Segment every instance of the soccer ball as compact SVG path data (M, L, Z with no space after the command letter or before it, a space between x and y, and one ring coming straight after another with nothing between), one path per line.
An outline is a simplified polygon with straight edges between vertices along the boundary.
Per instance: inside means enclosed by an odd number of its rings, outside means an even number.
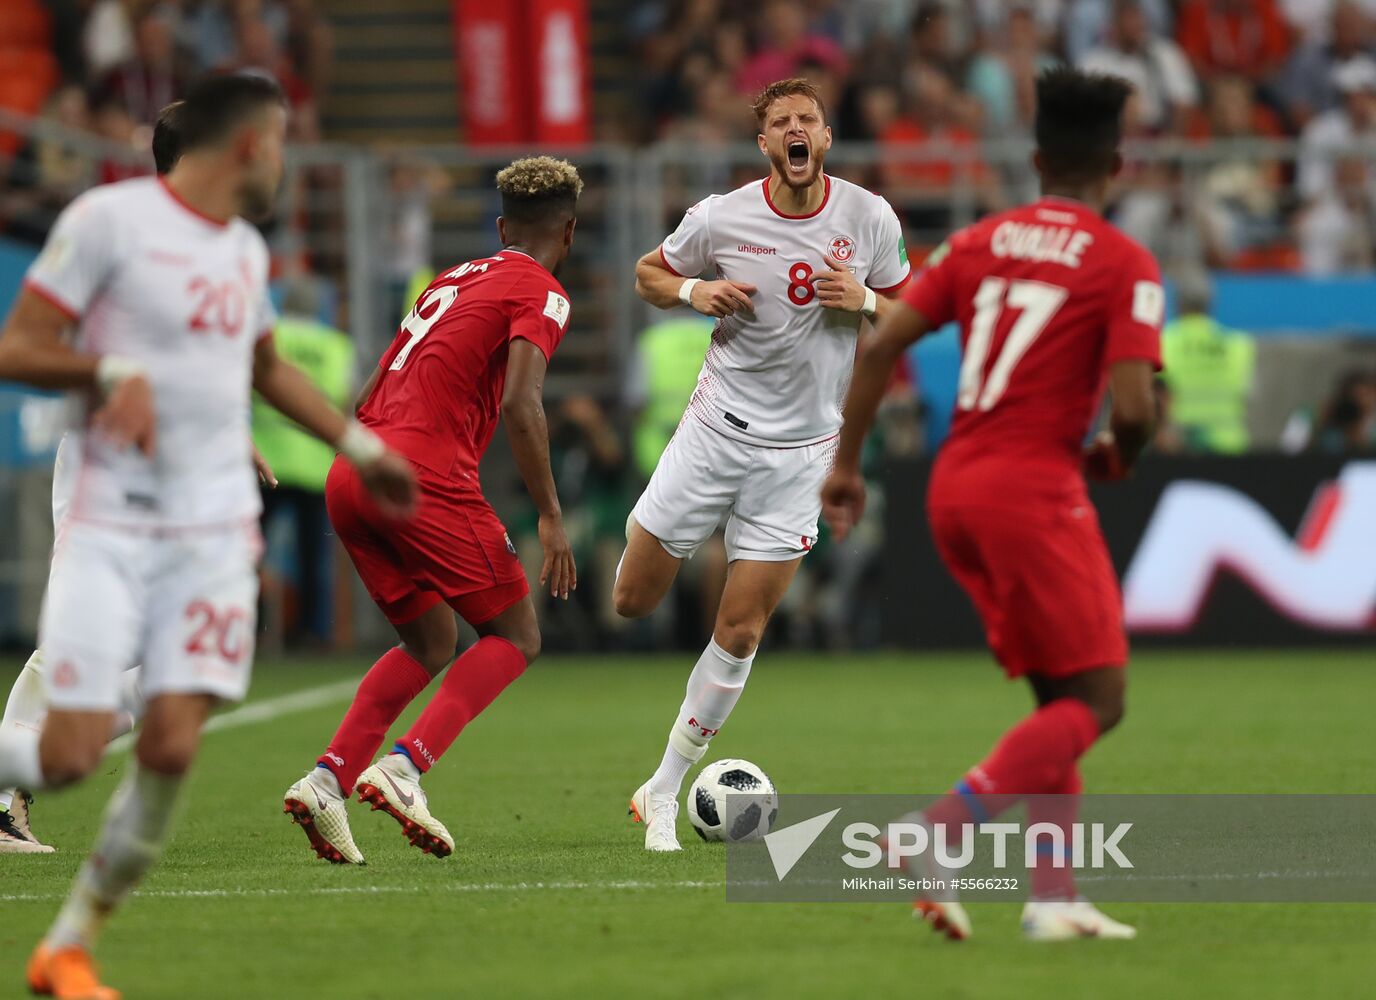
M740 842L756 839L768 833L778 813L777 792L769 777L754 763L737 759L726 759L709 764L700 772L689 791L688 810L690 821L700 837L708 841Z

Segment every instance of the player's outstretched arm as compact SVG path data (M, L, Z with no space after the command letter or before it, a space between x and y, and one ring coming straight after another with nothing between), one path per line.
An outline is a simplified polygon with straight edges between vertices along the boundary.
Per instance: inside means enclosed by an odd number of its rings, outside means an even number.
M1111 398L1110 431L1100 434L1085 452L1085 472L1092 478L1107 480L1121 479L1129 473L1152 437L1157 419L1157 401L1153 390L1154 366L1148 360L1131 359L1117 362L1109 368L1109 386Z
M913 308L901 302L893 305L872 335L861 342L844 407L844 419L833 469L822 489L823 513L828 526L842 541L864 513L865 489L860 470L860 457L864 439L873 423L880 403L892 376L894 366L905 351L931 328L929 322Z
M365 485L382 511L392 516L410 516L417 500L415 478L408 461L387 448L380 438L355 421L347 419L299 369L280 358L270 337L262 337L255 348L253 375L253 386L266 401L309 433L336 448L356 466Z
M657 308L664 309L687 305L703 315L719 318L753 310L753 303L750 297L757 292L756 286L727 280L708 281L695 278L684 278L665 267L660 252L657 248L638 260L636 271L636 292L642 299Z
M118 446L135 446L148 455L154 451L156 419L151 386L137 361L113 355L96 355L79 352L63 341L63 333L73 323L69 314L28 287L23 288L0 334L0 380L12 380L43 389L100 390L105 402L94 414L94 424Z
M501 409L513 455L523 480L539 514L538 532L544 555L539 581L542 586L548 583L551 595L565 599L578 583L572 551L562 521L562 513L550 464L548 430L542 399L547 360L537 345L519 336L510 342L506 379Z

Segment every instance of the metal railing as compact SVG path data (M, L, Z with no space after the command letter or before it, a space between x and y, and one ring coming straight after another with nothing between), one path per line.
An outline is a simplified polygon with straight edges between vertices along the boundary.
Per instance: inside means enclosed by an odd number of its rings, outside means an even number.
M378 149L324 144L289 149L279 213L266 231L281 273L308 273L329 289L330 315L357 340L361 379L390 341L420 274L495 251L499 203L492 181L497 170L529 148L469 150L455 145ZM574 304L571 328L550 375L549 393L556 398L577 392L598 396L611 410L621 405L637 332L651 321L651 312L633 293L635 261L675 227L682 212L700 198L764 175L768 166L755 145L661 145L638 149L597 144L565 153L578 165L586 183L573 253L561 276ZM1232 256L1301 257L1301 225L1308 209L1292 184L1299 163L1308 157L1325 163L1376 162L1376 143L1306 150L1295 140L1233 140L1208 143L1166 140L1130 144L1127 204L1150 201L1163 265L1219 263L1212 226L1231 225ZM977 145L892 146L839 141L828 154L827 170L885 193L904 221L913 258L985 211L1026 200L1036 193L1028 141L1011 139ZM68 197L108 176L152 168L148 153L0 110L0 130L23 133L30 150L0 171L0 234L38 242ZM41 523L41 464L22 471L0 461L0 508L31 525ZM0 587L31 586L45 575L46 547L0 547ZM0 421L19 421L22 397L0 395ZM1266 186L1251 204L1243 178ZM26 511L11 510L23 497Z

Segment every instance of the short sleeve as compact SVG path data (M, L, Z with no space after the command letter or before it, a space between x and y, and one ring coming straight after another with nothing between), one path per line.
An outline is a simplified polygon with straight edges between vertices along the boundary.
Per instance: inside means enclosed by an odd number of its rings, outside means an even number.
M61 213L40 255L29 268L25 278L25 285L75 320L85 313L96 295L108 280L119 258L118 237L120 227L112 223L103 207L103 200L87 196L76 200Z
M680 277L693 277L705 272L714 261L710 238L709 223L711 208L716 196L711 196L688 209L676 230L664 240L660 248L661 259L668 269Z
M571 311L570 302L561 288L538 281L523 282L519 289L514 290L512 311L507 340L524 339L534 344L542 353L548 363L565 334Z
M878 293L888 295L896 293L907 283L911 272L901 223L887 200L879 198L880 206L874 262L865 284Z
M260 340L264 338L272 336L278 320L278 315L269 295L268 291L265 287L256 309L253 330L255 337Z
M1152 256L1144 249L1134 246L1118 290L1112 301L1105 358L1105 366L1128 360L1147 360L1159 371L1161 367L1161 331L1165 316L1166 300L1158 265Z
M923 269L907 286L903 296L903 301L922 315L933 330L957 319L954 285L954 266L952 262L951 242L947 241L932 252Z

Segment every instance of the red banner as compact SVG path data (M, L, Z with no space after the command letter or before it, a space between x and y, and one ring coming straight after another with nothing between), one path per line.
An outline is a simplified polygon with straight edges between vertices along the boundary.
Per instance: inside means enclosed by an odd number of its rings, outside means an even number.
M531 36L535 43L535 140L544 143L567 145L586 143L590 138L590 70L586 0L529 0Z
M456 57L461 78L462 111L468 140L472 145L494 145L518 143L526 139L529 97L527 87L530 78L524 67L523 3L516 0L454 0L453 13Z
M586 0L453 0L455 47L462 83L462 111L469 143L476 146L535 142L558 145L583 144L591 139L589 46Z

